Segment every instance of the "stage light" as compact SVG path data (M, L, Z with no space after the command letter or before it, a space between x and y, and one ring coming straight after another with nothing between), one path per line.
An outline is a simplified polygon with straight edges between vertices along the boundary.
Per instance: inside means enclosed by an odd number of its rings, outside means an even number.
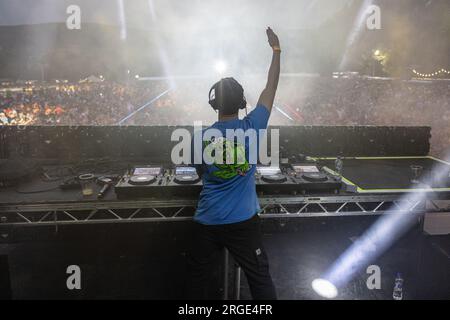
M139 75L135 75L135 78L138 79L141 77Z
M375 50L374 53L375 56L379 56L381 53L381 51L379 50Z
M428 78L432 76L436 76L442 73L445 73L450 74L450 70L446 70L442 68L442 69L439 70L435 72L430 74L426 74L417 72L417 70L413 69L412 70L413 73L418 76Z
M441 168L435 167L427 174L421 177L420 181L424 188L407 194L395 203L395 206L386 210L388 214L383 215L367 230L344 252L339 257L322 276L325 282L317 280L313 281L313 289L321 295L323 295L319 292L332 293L331 283L336 289L346 286L355 276L359 271L366 268L389 249L393 244L416 224L425 211L422 207L427 199L427 194L433 184L439 184L446 180L448 176L448 172Z
M335 285L329 281L324 279L315 279L312 283L312 287L315 292L319 295L325 298L330 299L336 298L338 294L338 291Z
M227 68L227 66L225 62L221 60L216 62L214 67L215 67L216 72L218 72L220 74L224 74Z

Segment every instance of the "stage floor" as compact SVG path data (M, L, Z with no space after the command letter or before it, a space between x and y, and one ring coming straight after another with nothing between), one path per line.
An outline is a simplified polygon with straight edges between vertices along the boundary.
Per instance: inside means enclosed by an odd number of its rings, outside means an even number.
M358 193L374 193L372 194L384 193L430 192L431 193L450 192L450 163L444 161L430 156L425 157L365 157L343 158L344 164L342 173L343 179L347 184L355 186ZM319 162L325 166L332 172L334 172L336 158L316 158ZM410 166L419 166L424 169L417 179L419 183L412 183L413 174ZM444 179L437 179L436 172L443 172Z

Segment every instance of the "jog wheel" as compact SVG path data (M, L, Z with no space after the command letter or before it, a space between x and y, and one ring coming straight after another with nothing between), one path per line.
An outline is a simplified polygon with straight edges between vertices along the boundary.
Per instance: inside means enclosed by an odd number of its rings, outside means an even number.
M156 180L156 176L150 175L134 175L136 176L132 176L129 180L128 183L132 185L149 185L155 182Z
M199 176L197 175L176 175L174 179L174 182L178 184L194 184L198 182L199 180Z
M267 183L283 183L287 181L287 179L284 175L280 174L276 174L274 175L270 175L262 176L262 180L266 182Z
M304 180L311 182L324 182L328 180L328 176L323 173L306 173L301 176Z

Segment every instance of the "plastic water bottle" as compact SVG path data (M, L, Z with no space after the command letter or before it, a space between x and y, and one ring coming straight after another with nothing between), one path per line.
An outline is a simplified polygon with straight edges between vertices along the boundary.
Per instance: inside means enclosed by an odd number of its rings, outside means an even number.
M393 299L396 300L402 300L403 298L403 283L404 281L402 277L401 273L397 273L395 280L395 283L393 293Z
M342 175L343 167L344 165L342 157L337 157L335 161L335 166L336 172L339 176L340 178Z

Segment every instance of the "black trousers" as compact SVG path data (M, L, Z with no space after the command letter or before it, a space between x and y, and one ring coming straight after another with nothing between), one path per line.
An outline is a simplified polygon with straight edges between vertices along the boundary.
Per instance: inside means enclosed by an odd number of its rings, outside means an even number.
M243 270L247 278L253 299L258 300L271 300L276 299L276 292L269 272L269 268L267 256L262 244L259 215L255 215L253 218L239 223L224 225L207 226L196 223L194 233L194 241L192 249L188 256L189 272L189 278L187 282L187 293L189 299L207 299L206 293L211 273L211 268L215 260L223 250L224 246L230 253Z

